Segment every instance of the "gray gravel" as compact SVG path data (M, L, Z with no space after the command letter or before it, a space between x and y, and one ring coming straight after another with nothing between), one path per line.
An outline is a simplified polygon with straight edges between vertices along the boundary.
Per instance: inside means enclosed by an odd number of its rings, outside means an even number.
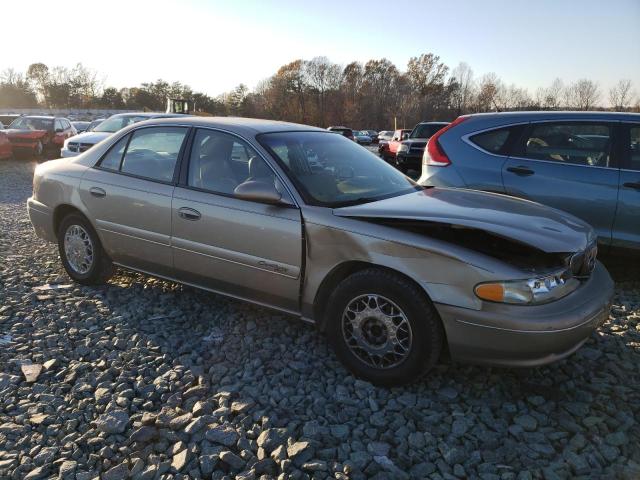
M353 378L339 364L321 336L312 328L267 310L134 273L120 272L106 287L92 288L77 286L34 292L33 287L70 283L59 263L56 247L35 238L26 214L25 201L30 194L33 163L0 161L0 478L122 479L187 478L337 478L480 478L485 479L640 478L640 285L628 262L621 269L611 319L570 359L545 368L514 371L442 363L425 381L407 388L384 390ZM21 366L43 365L34 382L26 382Z

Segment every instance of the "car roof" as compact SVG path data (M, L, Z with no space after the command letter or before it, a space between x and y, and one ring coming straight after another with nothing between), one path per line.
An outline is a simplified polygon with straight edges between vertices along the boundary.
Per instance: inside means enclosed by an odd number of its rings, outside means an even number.
M112 116L108 118L115 118L135 116L141 117L156 118L169 118L180 117L184 117L187 115L181 114L170 113L158 112L127 112L125 113L121 113L112 115Z
M239 133L242 132L251 135L255 135L263 133L268 133L294 131L314 131L327 133L327 130L321 128L300 124L273 120L259 119L240 117L202 117L177 115L181 117L180 124L198 127L211 127L234 130ZM154 124L161 125L167 123L175 123L175 118L158 118L141 122L135 125L145 124L149 125Z
M19 116L23 118L38 119L48 119L52 120L58 118L65 118L63 117L48 116L40 115L26 115L22 116Z
M441 121L422 121L424 122L419 122L418 125L447 125L451 122Z
M550 119L551 120L558 118L567 119L593 118L603 120L627 120L638 121L640 114L628 112L585 111L514 111L512 112L495 112L471 114L466 116L476 119L503 119L511 121L534 120Z

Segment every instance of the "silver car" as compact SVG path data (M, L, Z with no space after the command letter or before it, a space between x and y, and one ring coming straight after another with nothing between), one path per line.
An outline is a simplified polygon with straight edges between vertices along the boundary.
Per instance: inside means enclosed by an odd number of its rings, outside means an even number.
M109 278L115 265L188 284L283 311L314 324L327 335L341 361L357 375L383 386L410 382L430 370L446 347L453 359L502 366L536 366L557 360L574 352L607 317L614 286L605 268L596 260L596 237L591 227L571 215L528 201L483 192L421 187L370 152L342 136L308 126L253 119L184 117L146 121L127 127L75 158L58 160L37 166L27 209L38 236L57 243L63 265L71 278L83 284L101 284Z

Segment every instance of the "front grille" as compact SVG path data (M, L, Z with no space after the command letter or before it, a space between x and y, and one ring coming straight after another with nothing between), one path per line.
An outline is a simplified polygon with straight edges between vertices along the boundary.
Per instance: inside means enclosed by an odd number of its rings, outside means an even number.
M78 153L82 153L90 149L93 145L94 144L85 143L73 142L69 142L67 146L68 150L74 152Z

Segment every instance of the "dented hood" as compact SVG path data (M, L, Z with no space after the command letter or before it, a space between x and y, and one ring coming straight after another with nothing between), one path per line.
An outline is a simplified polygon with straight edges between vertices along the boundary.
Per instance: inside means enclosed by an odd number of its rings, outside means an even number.
M596 239L593 229L583 221L567 213L532 202L502 195L477 191L445 188L431 188L425 190L396 197L364 204L334 209L334 214L342 217L406 220L445 224L461 227L480 229L493 234L520 242L548 253L567 253L583 250Z

